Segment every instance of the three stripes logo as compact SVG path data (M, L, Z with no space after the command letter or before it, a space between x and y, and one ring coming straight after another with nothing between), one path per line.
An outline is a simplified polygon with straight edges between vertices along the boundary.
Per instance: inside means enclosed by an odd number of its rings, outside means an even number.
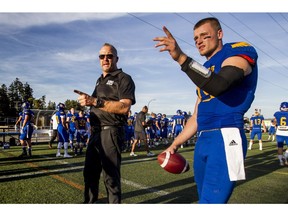
M232 140L229 145L230 146L235 146L239 144L234 140Z

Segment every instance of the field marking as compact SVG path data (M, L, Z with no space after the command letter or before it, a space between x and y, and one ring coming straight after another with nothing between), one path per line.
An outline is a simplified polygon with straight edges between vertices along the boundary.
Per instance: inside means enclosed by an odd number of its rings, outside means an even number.
M136 183L132 181L121 178L121 182L129 186L131 186L138 189L147 190L147 191L155 194L160 196L169 195L170 193L166 191L162 190L158 190L153 188L154 187L150 187L137 183Z
M0 180L2 179L15 178L33 176L43 174L47 174L53 178L58 180L70 186L80 190L84 192L84 186L69 180L65 178L55 174L50 174L53 173L59 173L64 171L68 171L80 169L83 169L84 166L76 166L57 169L50 170L46 169L43 169L34 163L30 162L26 162L25 164L33 168L40 169L40 170L33 172L18 174L0 176ZM141 184L125 179L121 178L121 183L131 186L137 189L145 190L151 193L161 196L171 194L168 192L163 190L159 190L155 189L152 187ZM142 158L144 159L139 159L124 161L121 163L126 164L137 162L148 161L155 160L155 158ZM67 161L58 160L56 163L61 164L70 165ZM51 159L55 159L54 157L40 156L41 157L49 160ZM106 196L100 192L99 193L99 198L103 198ZM12 154L8 154L11 155L12 157Z

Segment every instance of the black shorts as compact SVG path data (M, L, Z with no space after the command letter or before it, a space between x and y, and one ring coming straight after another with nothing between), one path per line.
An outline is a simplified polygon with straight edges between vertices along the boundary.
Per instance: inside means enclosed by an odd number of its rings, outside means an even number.
M139 131L135 131L134 133L134 137L137 141L137 139L142 140L146 139L146 135L144 131L140 132Z

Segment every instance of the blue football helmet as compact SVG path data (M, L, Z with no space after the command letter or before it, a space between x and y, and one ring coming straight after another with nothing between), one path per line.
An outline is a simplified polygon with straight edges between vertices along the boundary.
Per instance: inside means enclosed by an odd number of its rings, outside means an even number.
M30 103L29 102L25 102L22 104L22 108L23 110L30 109Z
M65 107L65 104L61 103L60 102L57 106L57 110L60 111L64 111Z
M182 111L181 110L177 110L176 113L177 115L181 115L182 113Z
M280 110L283 111L288 111L288 102L282 102L280 105Z

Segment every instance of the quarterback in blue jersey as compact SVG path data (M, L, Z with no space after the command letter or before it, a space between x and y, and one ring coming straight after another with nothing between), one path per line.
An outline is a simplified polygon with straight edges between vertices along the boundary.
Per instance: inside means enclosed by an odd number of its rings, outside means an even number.
M254 114L250 119L250 124L251 132L250 137L249 148L247 149L251 150L252 148L253 143L255 136L257 136L259 144L259 150L262 151L262 126L264 130L264 132L266 132L266 128L264 120L264 117L261 115L259 110L257 109L255 109L255 113Z
M257 83L257 54L254 48L245 42L240 42L223 44L223 32L219 21L215 17L201 19L194 27L194 39L195 45L201 56L205 56L207 61L202 65L184 53L173 36L166 27L162 27L165 34L165 36L153 38L157 43L154 47L161 47L160 52L168 51L172 58L181 65L181 70L184 71L197 87L196 92L198 96L193 114L188 120L181 134L178 135L170 146L164 151L168 151L172 154L184 143L194 135L198 134L194 155L194 172L198 193L199 203L227 203L232 193L237 180L245 180L244 160L247 150L247 141L243 127L245 123L243 119L244 115L250 107L254 99L254 95Z
M283 156L283 152L284 142L288 147L288 102L282 102L280 105L280 111L275 112L274 115L275 119L277 122L276 138L278 150L278 158L280 162L280 166L284 166L284 164L288 165L288 161L287 163L288 157L288 150L287 148Z

